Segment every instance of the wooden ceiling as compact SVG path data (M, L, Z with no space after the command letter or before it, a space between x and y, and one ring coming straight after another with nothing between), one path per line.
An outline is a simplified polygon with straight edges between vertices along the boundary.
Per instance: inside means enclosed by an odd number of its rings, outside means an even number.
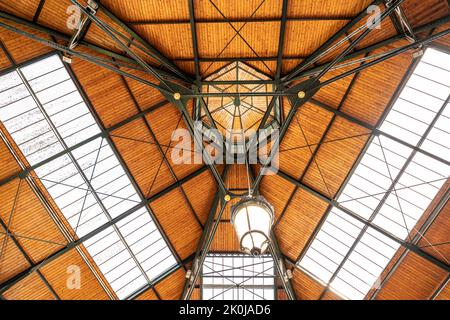
M110 136L121 157L144 195L154 199L149 206L181 261L178 267L136 298L141 299L180 299L189 263L193 257L216 192L216 185L212 174L201 165L174 165L166 154L171 148L171 133L175 128L185 127L178 109L167 101L159 91L75 57L70 66L93 107L104 128L112 128ZM327 198L334 199L370 137L371 131L366 127L348 120L348 116L371 126L375 126L391 103L392 98L413 60L410 51L320 89L310 102L301 107L280 148L279 170ZM275 77L279 50L282 0L212 1L229 20L229 24L209 0L194 0L195 18L200 74L203 80L235 58L245 59L247 64L271 77ZM55 221L66 221L41 184L16 179L0 187L1 202L0 207L0 242L5 244L5 250L0 258L0 283L12 278L55 253L69 240ZM188 0L135 0L125 1L101 0L102 4L111 11L183 71L195 78L195 61ZM81 245L43 267L36 269L1 295L6 299L118 299L85 249ZM335 1L331 0L289 0L281 64L282 76L290 71L372 2L368 0ZM275 233L288 266L305 250L329 204L315 195L298 187L278 174L263 177L260 191L275 208L276 222ZM376 299L430 299L440 287L436 299L450 299L450 285L445 285L449 275L412 252L408 252L385 281ZM67 28L67 9L72 3L68 0L2 0L0 10L69 35L73 32ZM48 53L52 49L0 27L0 72ZM445 0L406 0L402 6L411 25L415 28L450 15L449 3ZM5 139L0 139L0 180L21 171L20 164L28 164L2 124L0 129ZM340 299L300 269L295 269L293 283L298 299ZM213 251L239 251L238 242L229 220L232 201L225 211L211 247ZM450 208L448 202L426 235L436 243L448 241ZM247 182L245 165L231 165L225 183L230 190L245 190ZM386 18L381 29L373 31L357 48L364 48L396 35L396 30L390 20ZM97 26L91 25L85 37L85 41L122 54L122 50L110 41ZM67 290L65 286L66 267L71 264L82 265L83 290ZM9 210L18 188L20 192L16 218L8 227L11 233L23 236L13 239L5 234ZM117 124L147 109L147 114L115 129ZM388 50L406 44L406 40L400 40L371 53ZM439 46L450 50L450 36L437 40ZM446 245L440 251L450 260L450 246ZM288 100L284 99L284 113L291 109ZM430 31L437 32L449 28L448 24ZM332 59L332 54L316 63L321 64ZM52 208L42 205L42 196ZM343 71L332 71L325 79ZM100 15L101 19L112 24L108 17ZM441 259L433 250L428 249L430 254ZM346 115L332 113L333 108ZM399 251L390 269L401 255ZM71 230L66 222L63 230ZM153 81L152 76L140 75ZM198 288L193 297L199 298ZM279 298L286 297L280 290Z

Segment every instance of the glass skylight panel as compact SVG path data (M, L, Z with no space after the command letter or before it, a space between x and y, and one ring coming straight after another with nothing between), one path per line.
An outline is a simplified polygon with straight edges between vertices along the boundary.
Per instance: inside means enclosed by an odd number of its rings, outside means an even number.
M64 150L101 132L100 128L59 57L54 55L0 77L0 119L30 164L35 165ZM79 238L121 214L130 210L141 202L137 193L125 171L107 140L100 137L36 168L35 172ZM147 208L141 208L105 231L86 242L87 249L119 297L125 298L142 287L168 269L174 266L176 262L161 233L152 220Z
M202 296L203 300L275 300L275 281L274 266L272 257L267 255L257 257L241 254L227 254L211 253L206 258L202 268Z
M449 131L450 125L450 108L448 104L447 104L446 108L439 117L426 139L423 143L421 147L424 150L437 155L444 159L450 159L450 135ZM450 71L449 76L450 78Z
M339 199L342 204L366 219L369 219L372 213L376 208L390 187L392 183L391 177L396 177L406 162L413 150L401 144L383 136L374 137L361 160L354 173L349 180Z
M333 208L330 212L328 217L308 250L308 252L302 260L300 265L308 271L314 270L313 274L326 284L330 280L333 274L342 262L345 256L350 249L363 227L361 223L354 219L349 219L348 216L337 208Z
M380 130L414 146L417 150L382 135L374 135L361 159L337 200L340 204L363 218L372 222L397 238L408 241L410 236L417 229L416 225L450 175L450 167L438 159L449 159L450 153L450 111L448 103L450 91L450 58L447 54L428 48L393 106L380 126ZM381 274L397 251L400 245L396 242L334 207L333 208L298 266L343 296L350 299L363 299L372 287L376 286ZM421 149L437 157L433 158L419 151Z
M422 154L417 153L414 157L401 176L393 191L389 195L385 203L381 208L378 215L374 218L374 223L402 239L406 239L416 224L450 175L450 167L440 162Z

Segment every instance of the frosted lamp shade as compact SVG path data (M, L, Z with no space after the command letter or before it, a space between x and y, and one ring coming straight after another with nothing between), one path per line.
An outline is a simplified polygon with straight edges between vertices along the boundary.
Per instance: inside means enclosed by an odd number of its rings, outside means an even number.
M259 255L265 253L267 250L269 245L270 233L273 223L273 219L274 215L272 206L262 197L249 197L244 198L232 207L232 215L231 220L236 232L238 238L240 242L241 250L246 253L254 255Z

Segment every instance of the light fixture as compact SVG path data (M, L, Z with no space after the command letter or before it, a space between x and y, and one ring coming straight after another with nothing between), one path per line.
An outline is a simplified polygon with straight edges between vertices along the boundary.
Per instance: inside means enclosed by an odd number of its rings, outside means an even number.
M241 250L245 253L250 254L255 256L264 254L270 246L270 232L273 224L274 216L273 207L261 196L256 197L248 196L243 198L237 203L231 207L231 222L233 225L240 243Z

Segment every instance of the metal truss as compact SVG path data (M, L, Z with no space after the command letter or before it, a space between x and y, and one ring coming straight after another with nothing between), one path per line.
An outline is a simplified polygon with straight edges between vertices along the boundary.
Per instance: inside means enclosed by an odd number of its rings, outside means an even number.
M160 91L167 99L178 107L195 140L197 135L186 106L188 100L194 98L201 99L210 96L236 96L236 93L223 93L219 94L203 93L198 88L193 90L190 86L195 83L200 86L199 62L198 49L194 55L196 67L196 76L195 80L186 75L167 59L103 6L99 4L99 9L110 19L121 27L128 35L124 35L110 26L84 7L77 0L72 0L92 22L109 35L113 43L121 48L129 56L121 55L78 39L75 46L81 46L101 55L91 55L75 49L73 39L61 33L0 11L0 18L13 23L0 22L1 27L41 43L70 56L80 58L147 85ZM341 37L366 16L364 11L348 24L289 74L281 78L282 49L278 52L275 84L280 81L277 92L262 94L257 92L242 94L252 96L271 96L280 98L286 96L291 100L292 107L281 128L280 138L275 142L268 160L262 167L252 186L252 190L257 190L262 178L262 174L272 159L296 114L300 106L309 101L326 110L371 130L374 135L384 135L415 150L447 164L448 162L380 131L375 127L314 100L313 95L322 87L348 76L352 75L404 52L424 46L437 39L450 33L448 29L378 56L366 56L360 65L354 69L321 83L320 79L329 71L341 67L343 61L366 54L376 49L404 38L405 34L396 36L363 49L351 52L353 48L369 34L369 29L364 30L359 37L329 63L309 69L304 69L307 64L314 61L328 50L331 44ZM0 285L0 294L28 275L74 248L143 207L173 190L208 169L212 172L218 186L218 192L214 201L216 209L209 214L210 226L205 226L205 230L210 229L212 233L204 232L196 256L189 259L200 260L207 252L222 212L225 206L224 199L226 195L234 196L226 188L221 176L213 165L207 165L149 198L142 197L141 202L131 209L112 219L107 223L76 240L70 242L60 250L15 276ZM371 222L361 218L355 213L342 206L333 199L316 191L305 185L300 181L279 171L280 176L346 213L369 227L371 227L400 244L407 249L416 253L449 272L450 267L414 245L397 238ZM167 102L163 102L124 120L109 128L103 128L101 132L35 165L25 169L0 181L1 186L17 178L24 179L31 174L33 170L100 137L108 139L113 131L137 119L142 118L156 108L164 106ZM183 297L189 297L195 285L199 270L199 263L194 263L193 272L189 274ZM411 31L416 34L449 22L448 16ZM404 0L393 1L382 14L381 19L386 18L396 11ZM143 58L132 50L133 46L141 51L151 60L155 60L166 69L160 69L151 65ZM139 70L151 75L159 84L154 83L132 74L127 70ZM52 40L43 38L17 27L16 25L29 28L52 36ZM286 87L290 82L296 80L298 75L302 77L312 75L313 78L293 87ZM191 31L195 34L195 20L192 0L189 1ZM287 1L283 1L281 34L283 35L287 19L286 12ZM215 222L214 218L219 202L222 204ZM176 84L170 80L189 85L188 87ZM196 35L193 39L194 48L197 48ZM55 39L62 40L69 45L63 45ZM283 47L284 40L280 39L279 48ZM184 265L187 261L179 261L179 265ZM231 24L231 20L224 17L227 23ZM220 61L220 57L216 57L213 61ZM266 58L258 57L261 62ZM240 30L235 30L238 36ZM229 84L242 84L237 82Z
M107 59L91 56L87 54L72 50L69 48L47 39L41 38L26 31L18 29L14 26L0 22L0 26L25 36L73 56L81 58L118 73L151 86L163 92L169 93L166 87L163 87L118 68L117 65L127 68L142 70L144 71L150 68L155 76L160 79L165 78L177 79L181 81L186 82L184 78L180 78L170 72L151 67L137 56L140 62L82 41L79 44L95 51L104 54L117 60L113 66L110 65L111 61ZM0 17L51 35L59 39L70 41L68 37L58 32L0 11ZM408 47L404 49L405 51L425 44L449 33L444 31L443 33L435 37L422 39ZM445 23L449 21L449 17L445 17L435 22L417 29L415 32L419 32ZM264 95L275 96L289 96L290 92L279 91L271 93L245 93L245 95L264 96ZM212 96L217 96L217 94L198 93L192 92L186 95L187 98ZM370 64L361 66L360 69L364 69L402 52L396 52L384 59L376 59ZM107 31L111 34L111 27L108 28L106 23L101 21L96 17L91 14L91 17ZM324 85L331 83L338 80L344 76L350 75L361 70L353 70L340 77L336 77L327 81ZM347 55L341 59L344 60L349 59L355 56L364 54L363 49ZM397 36L381 42L379 45L386 45L402 38L402 36ZM314 68L301 75L304 76L309 74L318 68ZM225 93L224 96L235 96L235 93ZM377 44L367 48L372 50ZM328 68L329 64L323 66L323 68ZM121 40L113 34L116 40ZM132 50L127 48L127 53ZM283 78L283 83L286 83L285 78ZM101 10L107 10L100 6ZM121 38L127 37L122 34ZM131 53L133 57L137 54ZM395 6L391 7L393 11Z
M209 253L202 268L201 278L203 282L201 285L201 295L203 299L208 298L213 301L216 298L222 298L226 295L238 300L242 297L248 295L254 298L265 300L266 298L265 290L271 290L274 294L276 300L278 287L276 282L275 265L276 262L268 255L260 257L255 257L239 253L234 253L230 252L224 253ZM205 293L212 291L211 297L205 297Z
M9 225L13 217L15 210L13 206L8 220L6 223L0 218L0 224L5 231L4 237L5 237L0 246L0 257L3 257L4 251L6 250L7 240L10 239L15 245L19 250L25 258L28 264L32 265L33 261L23 248L19 241L23 237L10 232ZM54 297L55 299L60 300L60 298L53 288L47 280L38 269L36 273ZM18 195L16 193L16 197L14 200L15 203ZM20 188L20 182L18 186L18 192Z
M333 281L348 259L358 243L375 218L378 214L390 195L394 193L399 202L396 186L406 169L412 161L417 152L415 149L410 155L400 170L399 174L394 178L390 175L391 184L383 195L383 197L378 205L367 220L367 222L360 232L354 243L330 279L326 287L327 288L324 292L328 289L329 285ZM418 149L421 146L444 110L449 100L450 96L444 103L442 107L436 115L417 145ZM423 254L423 250L417 247L417 243L421 238L422 233L418 234L415 240L411 240L408 242L399 243L403 246L407 243L412 246L416 246ZM444 263L440 265L445 270L450 271L450 265ZM383 147L378 137L377 137L383 153L384 154ZM339 206L343 206L341 202ZM408 234L412 233L408 230ZM433 257L435 262L437 259ZM401 212L402 216L405 213ZM405 252L411 249L408 248ZM373 196L371 194L367 197ZM428 254L427 257L432 256ZM395 241L392 236L390 237ZM388 163L386 163L387 167Z
M198 170L175 183L152 196L147 198L143 201L99 227L93 230L84 236L83 236L78 239L69 242L60 249L42 260L31 264L31 266L10 279L0 284L0 294L11 288L15 284L29 275L75 248L117 223L144 207L174 190L175 190L188 181L199 175L207 170L206 165ZM188 258L179 265L184 265L191 261L193 257ZM153 281L154 286L159 281ZM169 274L174 271L172 269ZM168 276L166 274L162 276Z
M325 54L334 43L342 37L347 35L347 32L353 27L365 18L367 17L367 10L365 9L341 29L330 38L316 50L297 66L287 75L282 78L282 81L285 82L291 79L319 59L323 55ZM372 5L377 5L381 3L381 0L377 0L372 3Z

